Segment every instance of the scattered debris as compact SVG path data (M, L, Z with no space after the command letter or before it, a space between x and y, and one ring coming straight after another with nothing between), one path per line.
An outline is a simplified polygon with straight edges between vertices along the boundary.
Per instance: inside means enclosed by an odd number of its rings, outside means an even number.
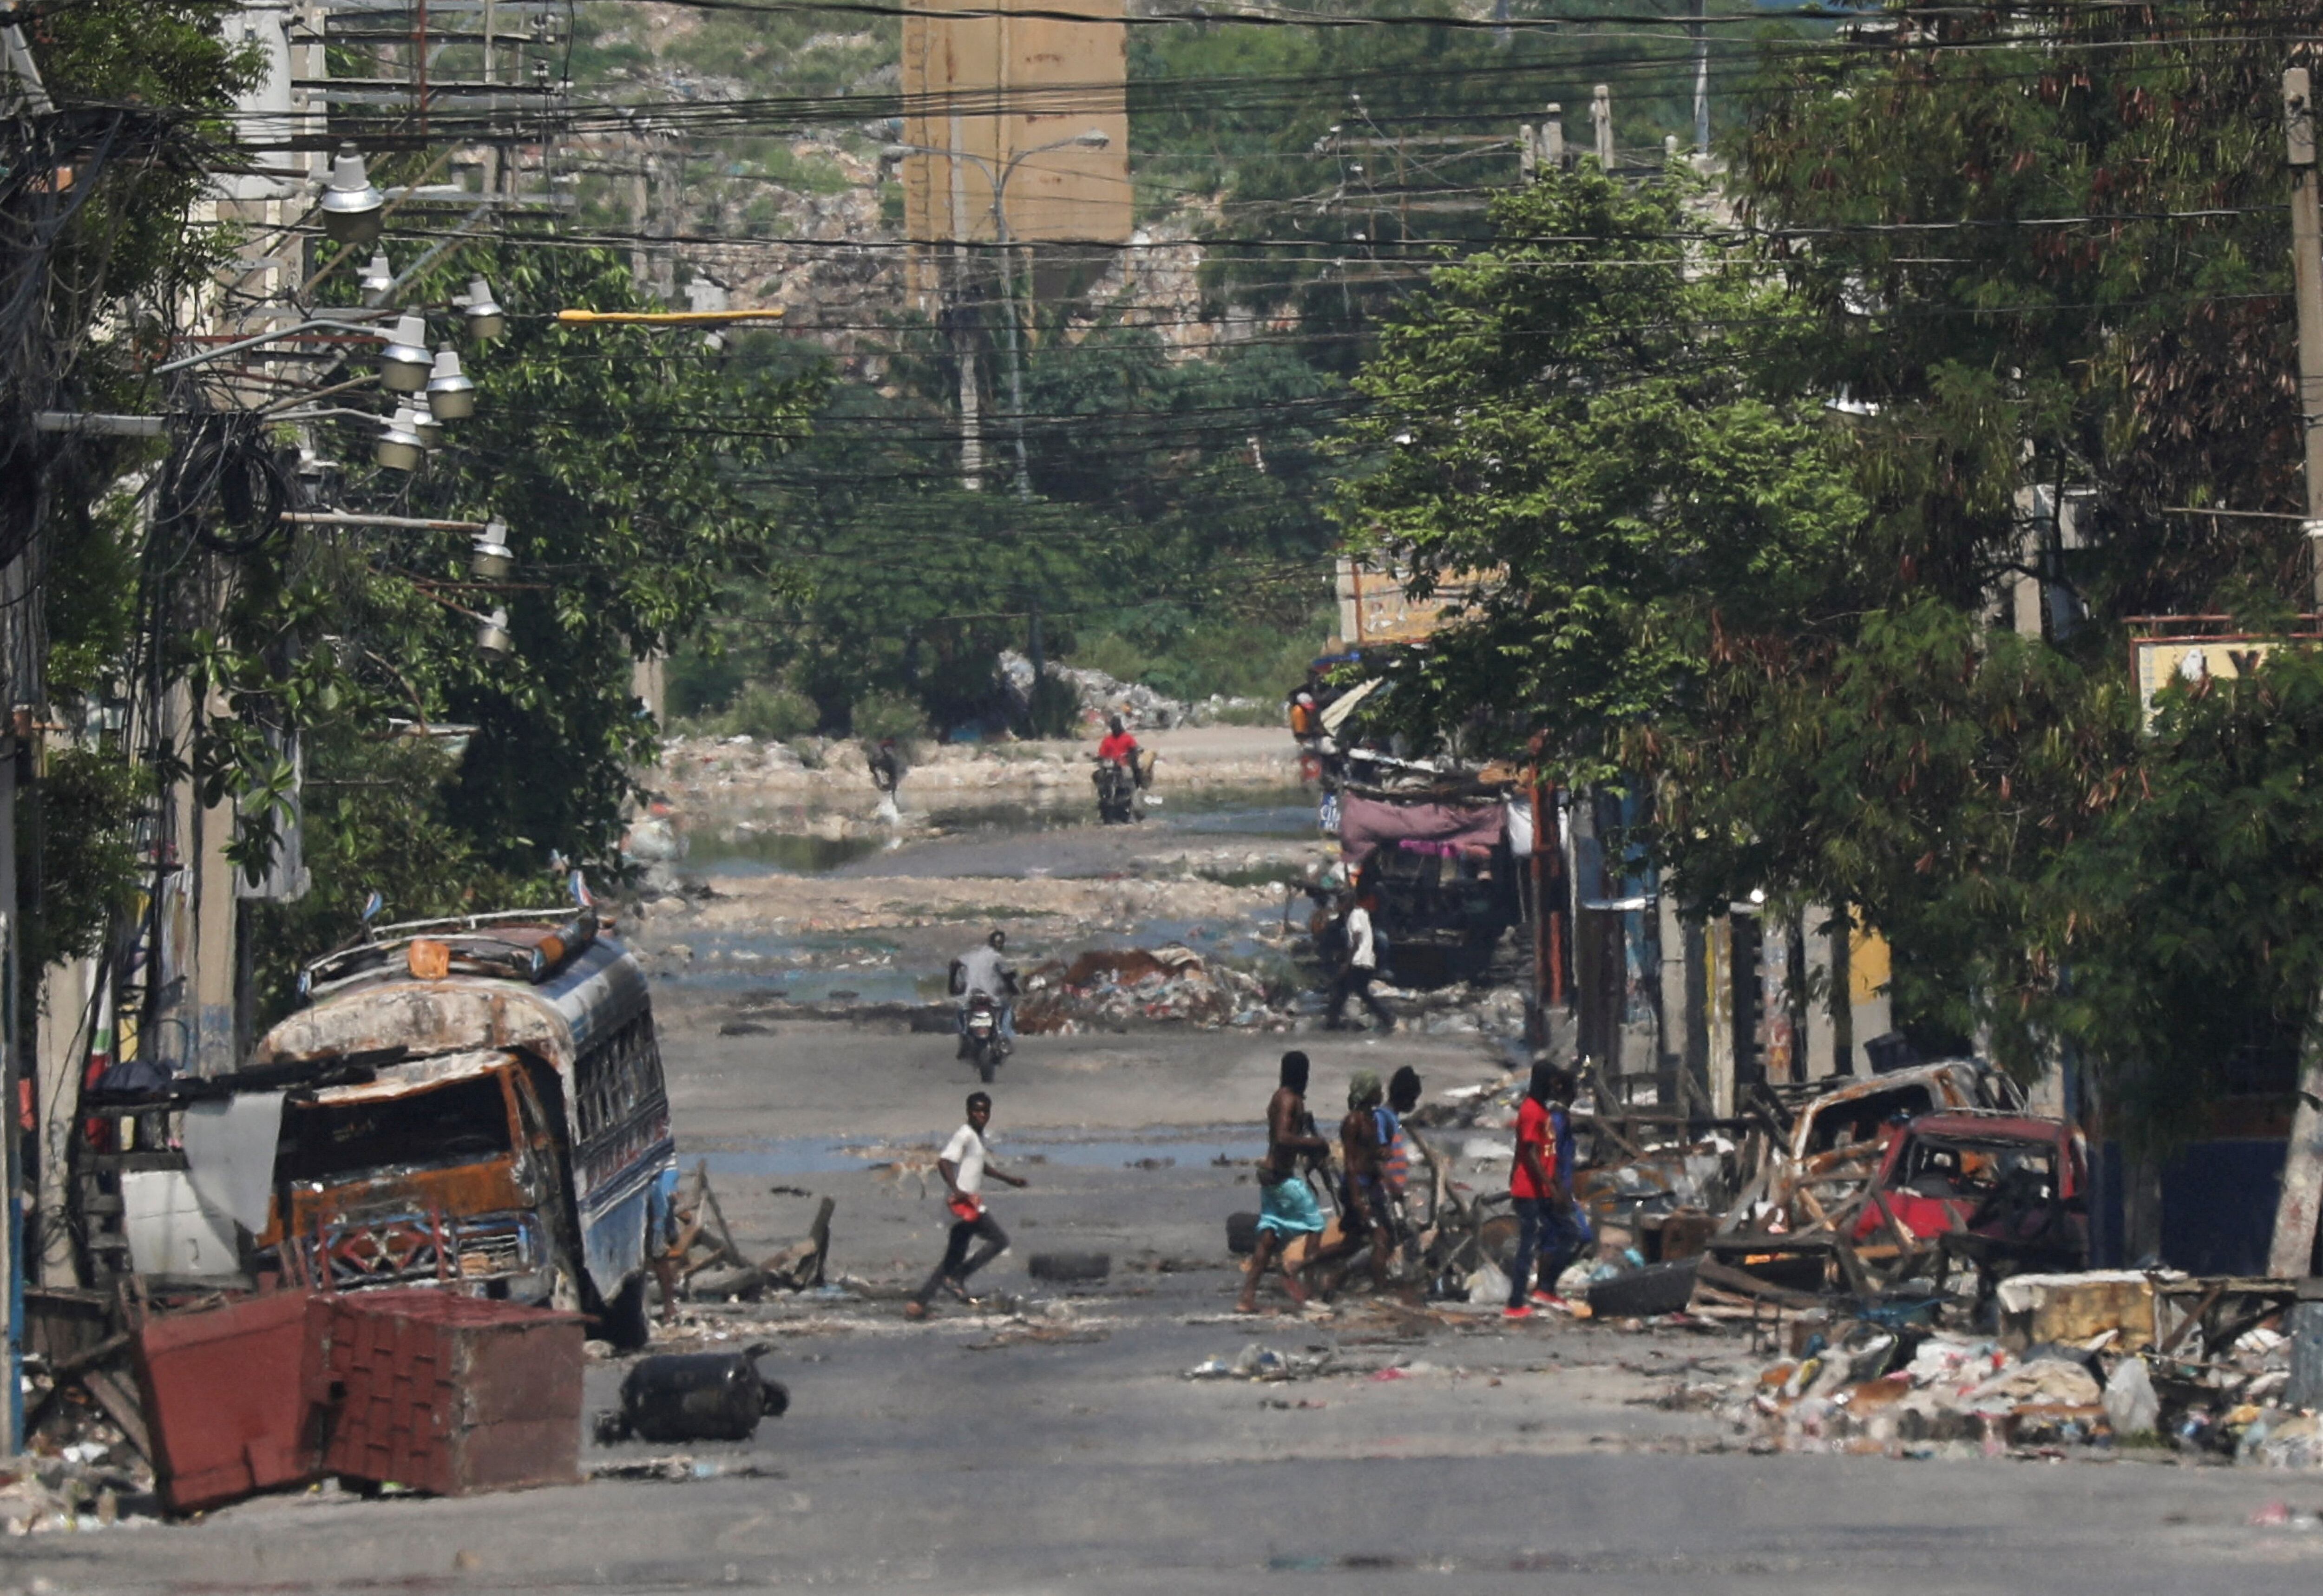
M675 1206L676 1237L654 1267L662 1287L664 1320L673 1316L680 1295L708 1301L756 1300L771 1289L798 1291L821 1287L829 1258L831 1224L836 1199L822 1197L806 1237L756 1262L747 1257L734 1240L710 1183L706 1159L696 1165L688 1191Z
M746 1461L702 1460L685 1454L638 1460L618 1460L595 1463L587 1472L591 1481L653 1481L678 1482L721 1478L758 1479L786 1479L785 1472Z
M1320 1348L1303 1353L1287 1353L1253 1342L1246 1344L1232 1361L1214 1356L1187 1371L1183 1378L1189 1380L1237 1379L1263 1382L1273 1382L1311 1378L1322 1374L1332 1365L1336 1353L1332 1348Z
M1255 977L1224 964L1215 964L1188 947L1172 943L1155 949L1093 950L1078 956L1070 965L1051 960L1027 972L1015 1015L1019 1031L1034 1034L1073 1033L1094 1027L1116 1028L1133 1023L1186 1022L1202 1025L1254 1027L1273 1020L1265 986Z

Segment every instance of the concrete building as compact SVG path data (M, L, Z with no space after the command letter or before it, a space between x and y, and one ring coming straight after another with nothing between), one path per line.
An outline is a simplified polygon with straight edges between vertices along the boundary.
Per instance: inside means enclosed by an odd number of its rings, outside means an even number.
M914 252L910 291L932 311L952 266L935 245L996 242L995 184L1003 183L1008 234L1032 243L1126 243L1133 231L1123 0L914 0L903 23L904 144L960 155L913 153L902 161L906 237L925 248ZM1103 147L1073 145L1033 155L1027 152L1092 131L1106 135ZM1061 20L1059 12L1088 16L1088 22Z

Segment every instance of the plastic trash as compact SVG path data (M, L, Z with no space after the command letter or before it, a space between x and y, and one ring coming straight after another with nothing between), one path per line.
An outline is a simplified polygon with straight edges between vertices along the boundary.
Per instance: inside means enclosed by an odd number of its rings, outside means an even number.
M2135 1356L2123 1359L2106 1383L2103 1399L2110 1426L2117 1438L2156 1433L2160 1419L2160 1404L2144 1360Z

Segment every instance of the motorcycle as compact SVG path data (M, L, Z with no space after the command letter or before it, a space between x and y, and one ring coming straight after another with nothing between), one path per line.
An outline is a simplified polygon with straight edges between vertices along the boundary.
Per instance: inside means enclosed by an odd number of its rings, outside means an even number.
M1093 777L1101 824L1128 823L1142 818L1137 794L1138 783L1135 773L1120 760L1098 759Z
M997 1067L1007 1052L1005 1039L1000 1034L998 1006L989 995L979 992L970 996L960 1014L960 1037L959 1057L973 1059L980 1080L987 1085L994 1080Z

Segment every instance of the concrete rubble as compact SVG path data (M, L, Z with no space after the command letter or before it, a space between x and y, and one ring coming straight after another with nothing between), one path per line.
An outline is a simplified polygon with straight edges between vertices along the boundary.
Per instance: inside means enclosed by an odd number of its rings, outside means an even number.
M1092 950L1068 963L1052 959L1026 972L1016 1014L1019 1030L1031 1034L1069 1034L1096 1026L1116 1028L1134 1023L1189 1023L1200 1025L1287 1030L1290 1023L1271 1006L1268 988L1259 978L1226 964L1212 961L1178 943L1152 949Z
M1108 718L1118 715L1132 730L1164 729L1178 725L1201 726L1214 722L1224 713L1256 710L1260 701L1217 694L1189 702L1163 693L1143 683L1125 683L1100 670L1050 662L1045 668L1052 677L1069 683L1078 694L1083 726L1101 729ZM1021 707L1028 702L1036 674L1029 657L1013 651L1003 651L998 659L1012 696Z

